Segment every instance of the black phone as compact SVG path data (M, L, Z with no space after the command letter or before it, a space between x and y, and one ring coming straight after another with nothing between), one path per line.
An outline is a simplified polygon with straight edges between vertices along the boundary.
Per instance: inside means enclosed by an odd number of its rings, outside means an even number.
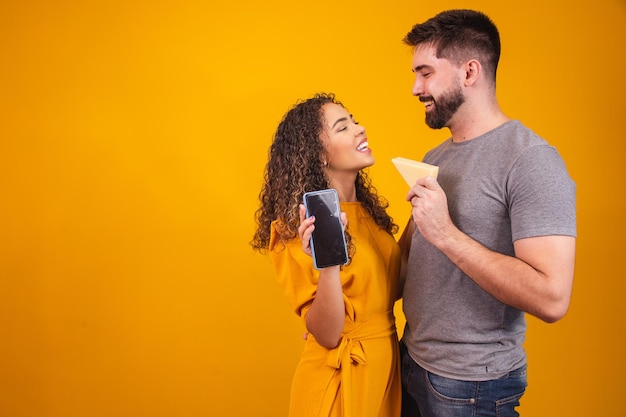
M307 217L315 216L315 220L314 224L315 228L311 236L311 247L315 268L319 269L335 265L345 265L348 261L348 255L343 225L341 219L341 211L337 191L334 189L323 190L305 193L303 198L306 209Z

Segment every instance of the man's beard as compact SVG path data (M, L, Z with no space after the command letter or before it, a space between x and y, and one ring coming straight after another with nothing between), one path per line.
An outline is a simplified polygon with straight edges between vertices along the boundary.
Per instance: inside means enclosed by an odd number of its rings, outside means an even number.
M433 100L435 106L433 110L426 112L425 119L427 125L433 129L440 129L446 126L452 117L463 103L465 102L465 98L460 87L457 83L456 86L452 86L448 91L444 93L436 100L432 97L420 97L420 101L424 101Z

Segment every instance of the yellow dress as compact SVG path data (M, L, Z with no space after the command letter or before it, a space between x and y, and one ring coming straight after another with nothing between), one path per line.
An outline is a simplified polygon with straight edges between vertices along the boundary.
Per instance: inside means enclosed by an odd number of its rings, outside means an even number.
M348 228L356 249L350 264L343 267L340 274L346 311L345 324L341 342L336 349L328 349L321 346L309 335L292 381L290 408L290 417L400 417L401 401L401 388L398 344L393 307L397 298L400 263L400 249L393 236L380 229L358 202L341 204L342 211L346 212L348 219ZM273 262L278 280L295 312L305 321L307 313L315 296L319 273L313 266L312 258L303 252L298 238L284 244L277 241L275 227L273 223L270 244L270 255Z

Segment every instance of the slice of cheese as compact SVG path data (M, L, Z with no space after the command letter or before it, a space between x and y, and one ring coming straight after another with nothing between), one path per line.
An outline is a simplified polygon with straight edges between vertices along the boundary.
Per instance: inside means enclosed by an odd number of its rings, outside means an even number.
M437 166L401 157L396 157L391 159L401 175L411 188L419 178L430 176L437 178L439 167Z

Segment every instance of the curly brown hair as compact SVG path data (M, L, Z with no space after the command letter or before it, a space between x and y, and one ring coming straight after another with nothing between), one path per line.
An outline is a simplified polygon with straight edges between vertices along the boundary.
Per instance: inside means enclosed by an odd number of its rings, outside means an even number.
M320 136L323 131L323 106L328 103L334 103L346 107L334 97L334 93L317 93L312 97L303 101L299 101L285 114L274 135L273 142L269 150L269 159L264 171L264 184L259 195L260 206L254 214L258 226L253 239L250 243L253 249L263 252L269 248L271 224L274 220L279 220L280 227L277 231L281 241L286 242L298 236L297 230L300 223L299 214L299 205L302 201L305 192L330 188L330 182L324 171L325 148ZM387 213L388 201L379 195L366 172L362 169L357 175L355 182L357 199L378 225L382 229L391 234L397 233L399 228ZM346 238L350 255L354 254L354 248L348 231L346 227Z

